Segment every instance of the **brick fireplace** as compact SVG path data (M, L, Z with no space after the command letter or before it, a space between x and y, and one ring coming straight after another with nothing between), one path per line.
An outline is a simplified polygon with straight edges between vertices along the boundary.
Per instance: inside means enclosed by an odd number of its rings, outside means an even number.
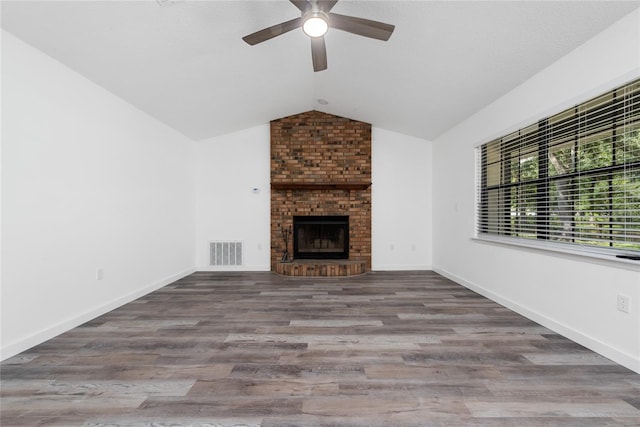
M371 269L371 124L316 111L310 111L271 121L271 267L273 271L294 275L345 275L362 273ZM294 217L333 218L348 217L348 253L339 260L314 261L310 259L288 263L280 262L285 248L282 229L293 230ZM293 255L292 235L286 250ZM320 249L332 243L322 242L317 244Z

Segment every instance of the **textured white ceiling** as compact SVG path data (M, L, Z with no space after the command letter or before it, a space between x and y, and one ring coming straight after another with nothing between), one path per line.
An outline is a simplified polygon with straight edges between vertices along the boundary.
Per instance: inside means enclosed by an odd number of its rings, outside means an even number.
M3 28L196 141L254 126L281 117L313 109L365 121L382 128L431 140L564 55L639 6L638 1L510 1L340 1L332 12L378 20L396 25L396 30L387 43L333 30L327 34L328 70L314 74L312 69L309 39L299 29L252 47L243 42L240 37L268 26L299 16L299 10L287 1L212 1L168 0L161 5L155 0L135 1L1 1ZM319 105L318 98L327 100L329 105Z

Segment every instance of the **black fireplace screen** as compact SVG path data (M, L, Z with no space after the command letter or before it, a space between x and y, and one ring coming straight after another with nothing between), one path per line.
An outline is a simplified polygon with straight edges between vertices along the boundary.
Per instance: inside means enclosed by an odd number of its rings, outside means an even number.
M294 244L294 259L349 259L349 225L348 216L294 216L293 238Z

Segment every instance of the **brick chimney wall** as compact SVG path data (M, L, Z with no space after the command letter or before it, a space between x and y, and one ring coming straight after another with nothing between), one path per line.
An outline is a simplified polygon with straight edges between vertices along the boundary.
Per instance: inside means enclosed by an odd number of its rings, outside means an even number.
M349 260L366 261L367 271L371 270L371 188L365 184L371 183L371 124L315 111L310 111L272 121L271 126L271 266L273 271L285 248L282 236L282 227L293 227L293 216L322 215L349 215ZM303 188L287 188L288 185L299 185L311 184ZM289 254L293 252L292 236L289 240ZM327 185L321 188L313 188L313 185ZM334 185L338 188L325 188Z

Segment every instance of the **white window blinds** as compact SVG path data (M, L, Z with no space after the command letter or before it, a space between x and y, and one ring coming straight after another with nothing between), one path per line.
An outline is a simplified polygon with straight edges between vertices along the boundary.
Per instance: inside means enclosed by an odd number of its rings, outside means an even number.
M518 131L480 146L477 153L478 169L477 188L477 235L495 235L604 248L615 253L640 255L640 79L630 83L553 116L544 118Z

